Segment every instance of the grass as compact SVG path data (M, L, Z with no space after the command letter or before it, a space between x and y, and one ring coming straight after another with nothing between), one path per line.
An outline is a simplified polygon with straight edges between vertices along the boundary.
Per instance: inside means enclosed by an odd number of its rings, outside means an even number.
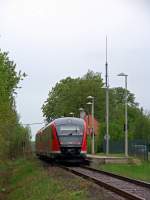
M55 173L51 175L48 175L48 170L45 170L37 160L32 160L18 159L20 160L13 161L11 164L11 175L9 179L9 186L7 189L7 199L10 200L67 200L73 200L86 199L87 193L86 189L80 185L80 181L76 179L72 181L70 186L69 184L66 176L65 179L67 180L62 181L62 179L58 174L55 178ZM82 187L72 187L73 183L75 185L79 185ZM67 183L68 184L66 187L66 181Z
M108 164L102 165L101 164L100 169L111 172L121 175L126 176L128 177L137 179L150 182L150 162L143 162L143 163L136 165L138 164Z

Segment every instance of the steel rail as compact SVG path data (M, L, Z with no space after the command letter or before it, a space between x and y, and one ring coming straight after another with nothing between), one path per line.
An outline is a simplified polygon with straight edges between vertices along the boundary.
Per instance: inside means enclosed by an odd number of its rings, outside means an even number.
M74 168L62 166L60 167L62 168L73 173L73 174L83 177L83 178L95 183L98 185L107 189L110 191L114 192L119 195L130 200L145 200L145 198L137 196L138 195L132 194L116 187L110 184L103 182L103 181L89 175L82 173L84 172L79 172L79 171L74 169ZM76 169L78 169L77 167ZM84 169L83 167L82 169Z
M133 179L123 176L119 175L109 172L102 170L97 169L85 166L83 166L81 167L92 171L93 171L107 175L121 180L128 181L129 183L133 183L140 186L148 188L150 188L150 183L144 181L140 181L135 179Z

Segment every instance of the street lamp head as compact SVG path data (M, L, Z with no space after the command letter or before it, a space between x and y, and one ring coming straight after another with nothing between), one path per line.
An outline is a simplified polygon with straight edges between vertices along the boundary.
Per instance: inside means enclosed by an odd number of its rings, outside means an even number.
M84 111L84 109L83 108L79 108L79 111Z
M91 105L92 105L92 102L89 102L86 104Z
M71 115L74 115L74 113L72 112L68 113Z
M128 75L122 72L123 73L118 74L118 76L128 76Z
M87 99L93 99L95 97L91 96L88 96Z

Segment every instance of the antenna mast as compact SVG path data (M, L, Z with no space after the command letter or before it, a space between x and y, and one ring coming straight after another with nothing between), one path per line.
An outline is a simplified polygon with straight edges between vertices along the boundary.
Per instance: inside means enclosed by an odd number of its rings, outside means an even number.
M109 90L108 75L108 69L107 54L107 35L106 38L106 60L105 67L106 71L106 75L105 79L106 77L105 83L106 81L106 133L105 137L106 141L106 155L110 154L109 153L109 136L110 138L109 133Z

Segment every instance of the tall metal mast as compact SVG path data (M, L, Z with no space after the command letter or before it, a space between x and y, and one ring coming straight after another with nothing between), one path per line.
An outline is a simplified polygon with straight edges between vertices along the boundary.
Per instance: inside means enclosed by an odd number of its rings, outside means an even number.
M106 86L106 138L105 136L106 142L106 155L110 154L109 153L109 89L108 74L108 69L107 54L107 35L106 37L106 61L105 65L106 73L106 78L105 76L106 80L105 78Z

